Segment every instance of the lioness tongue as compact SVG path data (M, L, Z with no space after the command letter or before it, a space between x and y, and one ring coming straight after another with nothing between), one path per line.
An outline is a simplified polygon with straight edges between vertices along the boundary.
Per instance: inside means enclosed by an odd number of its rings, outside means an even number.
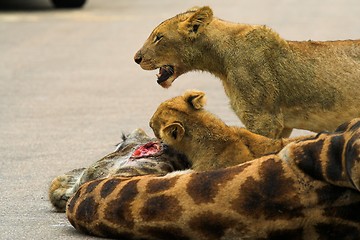
M171 67L167 66L163 67L160 67L159 70L159 74L157 74L158 80L158 81L156 82L161 83L165 81L172 75L172 71Z

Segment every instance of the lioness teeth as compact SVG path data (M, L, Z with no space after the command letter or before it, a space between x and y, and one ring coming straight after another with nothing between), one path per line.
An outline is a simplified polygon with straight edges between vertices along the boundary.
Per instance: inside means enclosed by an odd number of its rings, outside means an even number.
M161 83L165 81L172 76L174 72L174 68L173 67L169 65L165 65L165 66L159 68L159 74L155 75L158 77L158 81L156 82Z

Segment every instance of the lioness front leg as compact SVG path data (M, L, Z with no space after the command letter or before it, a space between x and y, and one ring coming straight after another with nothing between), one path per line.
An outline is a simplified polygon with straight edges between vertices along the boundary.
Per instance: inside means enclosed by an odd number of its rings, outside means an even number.
M254 111L244 111L241 117L241 120L248 130L261 135L271 138L286 138L290 136L292 129L284 127L284 122L283 117L281 113L277 114L264 113L264 112L259 113L254 113Z

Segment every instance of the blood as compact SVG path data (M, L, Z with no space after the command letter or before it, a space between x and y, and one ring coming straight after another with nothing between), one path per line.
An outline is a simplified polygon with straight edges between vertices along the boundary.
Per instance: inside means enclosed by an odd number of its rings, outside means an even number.
M140 146L135 150L131 156L132 157L137 157L135 158L146 156L153 155L160 151L160 147L158 143L154 142L150 142L145 144L141 146Z

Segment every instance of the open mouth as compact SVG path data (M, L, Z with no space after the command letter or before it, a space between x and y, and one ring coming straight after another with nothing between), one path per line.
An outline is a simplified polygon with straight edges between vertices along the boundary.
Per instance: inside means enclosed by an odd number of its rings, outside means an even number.
M132 154L130 158L136 159L140 158L144 158L149 157L158 156L162 154L162 150L163 150L162 146L157 142L150 142L148 143L147 143L138 147Z
M166 65L159 68L159 73L157 75L158 78L157 83L160 84L164 82L170 78L174 73L174 67L170 65Z

